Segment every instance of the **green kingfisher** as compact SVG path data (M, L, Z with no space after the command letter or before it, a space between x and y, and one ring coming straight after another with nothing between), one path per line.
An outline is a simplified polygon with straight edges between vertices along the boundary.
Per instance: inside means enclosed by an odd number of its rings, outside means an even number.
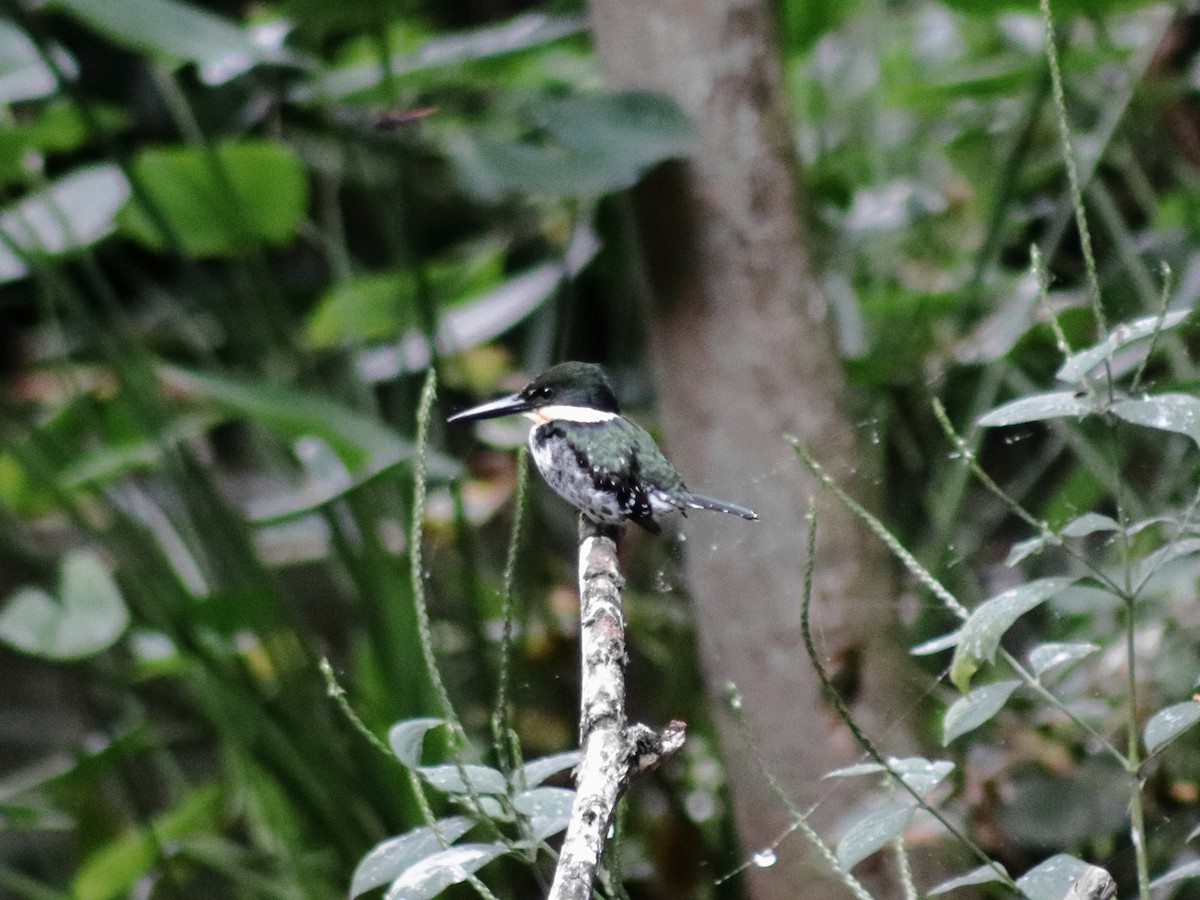
M654 534L661 531L657 518L665 514L694 508L721 511L751 520L759 518L752 510L691 492L645 429L620 414L616 398L601 367L589 363L565 362L548 369L517 393L476 406L450 416L449 423L520 414L535 423L528 437L533 462L548 485L590 519L601 524L620 524L629 519Z

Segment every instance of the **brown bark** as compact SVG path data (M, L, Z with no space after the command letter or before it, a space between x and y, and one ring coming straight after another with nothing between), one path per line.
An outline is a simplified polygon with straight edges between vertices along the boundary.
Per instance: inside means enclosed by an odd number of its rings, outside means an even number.
M844 785L818 780L825 771L858 758L858 750L823 702L800 643L799 623L806 503L817 489L782 437L797 434L861 498L866 469L828 319L810 270L796 212L795 162L780 86L780 70L768 5L760 0L590 0L595 41L612 87L653 89L675 98L698 126L697 148L684 166L654 179L637 202L642 249L656 305L651 335L668 451L693 489L754 507L762 522L695 512L686 522L689 576L698 617L702 662L714 701L745 853L770 844L787 824L787 813L771 792L725 707L725 682L737 683L749 725L767 762L801 808L821 800L815 822L827 831L847 802ZM856 520L832 501L821 500L814 610L817 643L856 691L852 705L866 730L877 733L889 753L912 749L895 712L903 659L888 640L893 624L893 585L885 552ZM776 866L749 869L750 890L756 899L846 896L795 834L778 850Z

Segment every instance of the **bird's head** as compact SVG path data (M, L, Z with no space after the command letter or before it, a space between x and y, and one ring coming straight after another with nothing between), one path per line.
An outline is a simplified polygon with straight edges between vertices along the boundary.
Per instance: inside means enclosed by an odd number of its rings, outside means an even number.
M617 401L602 369L595 364L579 362L565 362L554 366L542 373L519 392L465 410L450 417L449 422L472 421L521 413L534 422L542 423L557 419L581 422L599 422L613 418L619 414Z

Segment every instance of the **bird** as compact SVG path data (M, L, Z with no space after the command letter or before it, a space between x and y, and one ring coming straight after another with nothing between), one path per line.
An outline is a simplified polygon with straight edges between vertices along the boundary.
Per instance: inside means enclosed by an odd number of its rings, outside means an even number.
M720 511L749 520L759 519L756 513L745 507L692 492L646 430L620 413L618 403L605 373L598 365L582 362L562 362L546 370L518 392L463 410L449 417L449 423L466 422L519 414L533 422L528 441L533 462L548 486L596 524L618 525L631 521L655 535L661 532L660 517L677 511L685 516L688 509Z

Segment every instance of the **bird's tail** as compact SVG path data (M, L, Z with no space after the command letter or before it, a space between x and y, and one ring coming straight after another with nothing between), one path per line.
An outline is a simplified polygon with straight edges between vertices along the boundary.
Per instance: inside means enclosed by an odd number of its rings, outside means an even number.
M759 518L755 512L742 506L693 493L688 496L688 505L694 508L718 511L735 515L748 520L755 520Z

